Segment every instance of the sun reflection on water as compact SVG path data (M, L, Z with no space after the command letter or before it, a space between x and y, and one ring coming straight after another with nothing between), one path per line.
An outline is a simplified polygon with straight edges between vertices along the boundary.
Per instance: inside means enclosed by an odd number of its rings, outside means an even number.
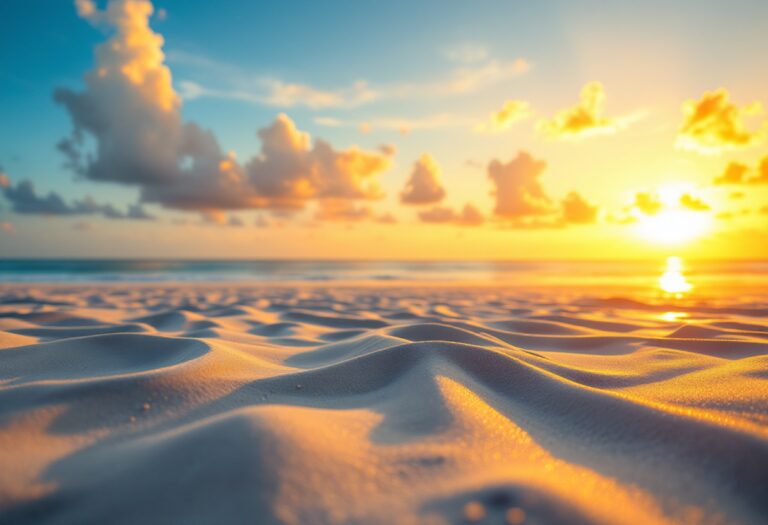
M694 286L688 281L683 272L684 268L682 259L677 256L669 256L666 261L666 265L663 273L659 279L659 287L664 293L673 295L678 298L691 291Z

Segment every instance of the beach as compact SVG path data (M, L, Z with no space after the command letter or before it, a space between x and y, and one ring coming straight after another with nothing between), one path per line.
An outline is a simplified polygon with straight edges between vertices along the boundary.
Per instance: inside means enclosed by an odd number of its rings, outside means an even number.
M0 523L318 523L764 523L768 514L768 295L724 295L706 299L618 295L602 289L383 282L327 284L203 283L5 284L0 293Z

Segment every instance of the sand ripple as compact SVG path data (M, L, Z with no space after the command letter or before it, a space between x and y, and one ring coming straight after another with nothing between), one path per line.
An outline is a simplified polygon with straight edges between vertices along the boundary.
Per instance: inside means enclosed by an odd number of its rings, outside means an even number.
M511 290L431 288L294 288L105 286L89 288L0 288L0 523L608 523L766 523L768 512L768 305L647 301L632 298L600 298L564 293L544 295Z

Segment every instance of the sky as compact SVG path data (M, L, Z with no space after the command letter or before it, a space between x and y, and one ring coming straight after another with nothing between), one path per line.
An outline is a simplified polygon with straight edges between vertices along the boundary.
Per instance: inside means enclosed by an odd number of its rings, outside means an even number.
M0 9L0 257L431 259L637 259L673 255L695 258L768 259L768 72L761 62L768 53L768 5L763 1L614 1L268 2L180 0L5 0Z

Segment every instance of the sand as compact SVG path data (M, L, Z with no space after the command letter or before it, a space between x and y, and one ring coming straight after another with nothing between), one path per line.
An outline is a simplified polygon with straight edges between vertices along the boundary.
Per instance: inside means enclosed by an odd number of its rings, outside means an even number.
M163 523L606 523L766 523L768 510L768 302L723 297L707 302L620 298L569 291L407 286L316 286L312 287L79 285L0 287L0 524Z

